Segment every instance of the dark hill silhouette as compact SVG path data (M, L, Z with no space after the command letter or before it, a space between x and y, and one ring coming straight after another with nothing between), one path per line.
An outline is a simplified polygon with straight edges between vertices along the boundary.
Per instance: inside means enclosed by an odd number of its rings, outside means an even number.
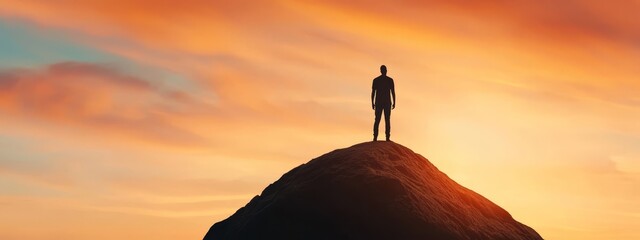
M288 172L226 220L214 224L204 238L205 240L222 239L414 239L437 240L471 239L475 240L486 239L496 240L543 239L532 229L514 220L509 213L482 196L456 183L439 170L426 159L407 148L392 142L368 142L330 152Z

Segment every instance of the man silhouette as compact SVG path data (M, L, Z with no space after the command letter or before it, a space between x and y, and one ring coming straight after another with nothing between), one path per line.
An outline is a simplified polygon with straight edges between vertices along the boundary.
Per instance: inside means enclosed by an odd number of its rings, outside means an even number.
M381 75L377 77L373 80L371 96L372 107L375 112L375 119L373 128L374 136L373 141L377 141L378 129L382 112L384 111L385 121L385 127L386 141L390 141L390 119L391 109L394 109L396 101L395 95L395 91L393 79L387 76L387 69L385 65L381 65L380 69ZM393 99L393 104L391 101L391 95Z

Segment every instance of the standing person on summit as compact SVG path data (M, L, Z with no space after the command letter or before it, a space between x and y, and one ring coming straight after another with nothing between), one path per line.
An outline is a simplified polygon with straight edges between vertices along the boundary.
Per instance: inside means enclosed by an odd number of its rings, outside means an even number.
M378 129L382 112L384 111L385 121L385 127L386 141L390 141L390 119L391 109L394 109L396 101L394 83L393 79L387 76L387 69L385 65L381 65L380 69L381 75L375 78L373 81L371 96L372 107L375 112L375 119L373 128L374 136L373 141L377 141ZM391 101L391 97L393 98L393 102Z

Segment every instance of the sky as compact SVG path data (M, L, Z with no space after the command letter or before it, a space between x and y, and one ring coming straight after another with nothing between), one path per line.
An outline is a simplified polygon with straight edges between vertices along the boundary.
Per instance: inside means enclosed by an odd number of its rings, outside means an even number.
M223 220L290 169L327 152L371 140L373 117L370 101L371 82L384 63L395 82L398 103L392 114L392 139L422 155L457 182L485 196L511 213L513 217L538 231L546 239L584 240L617 239L640 239L640 17L640 1L635 0L385 1L291 0L255 1L150 1L74 1L0 0L0 229L0 239L201 239L213 223Z

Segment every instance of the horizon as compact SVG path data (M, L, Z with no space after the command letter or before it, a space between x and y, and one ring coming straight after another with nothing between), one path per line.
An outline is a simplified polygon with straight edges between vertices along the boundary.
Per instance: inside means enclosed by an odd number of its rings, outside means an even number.
M398 102L391 115L391 139L426 158L451 179L496 203L520 222L536 230L543 238L573 240L640 239L640 34L640 3L625 1L516 1L510 2L424 1L420 2L316 1L181 1L177 4L144 0L87 2L22 0L1 2L0 14L0 207L1 239L109 239L120 238L165 239L201 239L212 224L224 220L287 171L332 150L371 140L374 115L369 97L373 79L380 74L379 65L385 65L394 80Z

